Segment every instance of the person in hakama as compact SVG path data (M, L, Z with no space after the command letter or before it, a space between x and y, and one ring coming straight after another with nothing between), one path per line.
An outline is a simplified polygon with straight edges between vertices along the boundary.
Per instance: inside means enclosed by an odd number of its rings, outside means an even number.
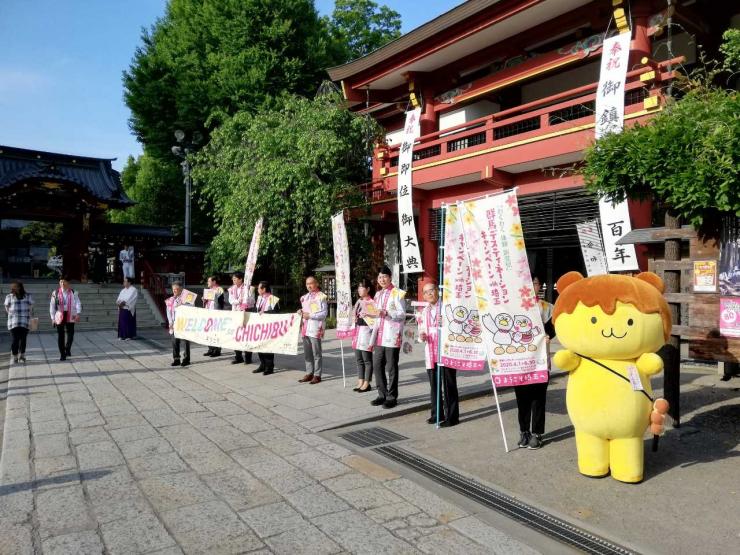
M459 421L459 401L457 383L457 370L444 366L438 366L438 334L440 322L440 306L438 289L436 283L426 283L423 288L424 299L429 303L421 312L419 328L419 339L425 343L425 363L430 386L431 398L431 414L427 421L430 425L437 422L437 407L440 407L440 427L449 427L457 425ZM441 399L437 400L438 388L437 379L440 379ZM440 374L438 378L437 374L438 370Z
M388 409L395 407L398 399L398 365L404 324L406 316L405 307L405 292L393 285L391 279L391 271L387 266L383 266L380 270L377 278L379 289L375 295L374 302L379 312L379 316L376 322L376 329L377 337L373 350L373 369L375 374L378 397L370 403L374 406L382 405Z
M212 310L224 310L225 305L224 290L219 285L216 276L209 276L207 280L207 289L211 294L213 298L209 299L203 298L203 303L205 309ZM217 357L221 355L221 347L209 346L204 356Z
M59 288L53 292L51 296L49 309L52 322L57 331L58 337L58 347L60 354L60 360L62 361L71 356L71 348L74 336L74 331L75 323L79 321L82 308L78 294L70 287L69 280L63 275L59 281Z
M116 301L119 309L118 326L118 338L121 340L128 340L136 337L136 303L138 299L138 291L132 284L130 278L124 278L123 287Z
M355 330L352 345L355 352L355 356L358 372L358 384L353 390L357 392L366 392L372 390L371 383L373 373L372 354L374 339L374 316L373 311L374 304L371 294L372 285L368 279L362 279L358 284L357 291L359 297L353 308Z
M252 297L249 285L244 283L244 272L238 271L232 275L232 286L228 290L228 300L232 311L239 311L244 312L253 308L256 300ZM242 363L247 364L251 364L252 360L252 353L247 351L235 351L235 359L230 362L236 364Z
M176 281L172 286L173 295L165 300L166 311L169 327L169 333L172 337L173 359L171 366L188 366L190 363L190 341L178 338L174 334L174 327L176 311L177 307L185 304L182 293L182 284ZM181 362L180 353L181 343L183 343L184 351L182 360Z
M324 334L325 322L328 312L328 298L319 288L318 282L314 276L309 276L306 281L307 294L301 297L301 309L297 312L302 318L301 334L303 339L303 344L306 372L303 378L297 381L301 383L317 384L321 382L321 378L323 366L322 353L322 339Z
M278 308L279 298L272 294L270 284L265 281L259 282L257 290L258 294L254 311L260 314L272 313L277 312ZM255 373L263 373L263 375L269 375L274 373L274 353L266 353L260 352L258 355L260 362L259 367L252 372Z

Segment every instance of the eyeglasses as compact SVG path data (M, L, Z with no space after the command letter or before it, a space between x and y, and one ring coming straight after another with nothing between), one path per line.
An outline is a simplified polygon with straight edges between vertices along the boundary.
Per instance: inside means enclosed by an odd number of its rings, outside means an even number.
M423 294L432 294L436 291L433 289L429 290L423 290Z

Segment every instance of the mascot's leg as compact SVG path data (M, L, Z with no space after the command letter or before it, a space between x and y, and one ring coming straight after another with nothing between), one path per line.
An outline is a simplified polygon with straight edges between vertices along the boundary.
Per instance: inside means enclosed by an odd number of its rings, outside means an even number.
M631 483L636 483L642 481L643 477L644 455L644 445L642 437L612 439L610 443L610 460L611 474L614 479L624 482Z
M606 476L609 472L609 443L607 440L576 430L575 435L577 450L579 471L586 476L595 477L601 477Z

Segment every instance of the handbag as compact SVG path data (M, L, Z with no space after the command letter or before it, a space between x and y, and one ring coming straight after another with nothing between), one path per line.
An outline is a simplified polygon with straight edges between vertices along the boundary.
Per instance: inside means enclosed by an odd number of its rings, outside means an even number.
M39 318L35 317L29 319L29 331L38 331Z

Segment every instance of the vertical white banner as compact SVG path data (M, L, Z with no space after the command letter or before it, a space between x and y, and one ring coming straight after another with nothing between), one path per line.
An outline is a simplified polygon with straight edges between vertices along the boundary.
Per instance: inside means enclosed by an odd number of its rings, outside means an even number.
M441 365L459 370L482 370L485 366L486 354L476 297L473 290L473 280L470 269L460 213L458 206L452 205L445 208L445 226L442 300L441 346Z
M516 193L511 191L476 201L458 202L475 294L483 328L483 340L488 349L488 360L492 379L496 387L548 382L548 367L545 331L532 282L520 218Z
M413 147L415 139L420 136L420 107L406 113L406 119L399 154L397 184L397 195L401 257L401 263L403 267L403 272L408 274L423 272L418 239L415 226L412 198L412 179Z
M596 117L595 128L595 136L597 140L605 134L622 131L624 119L624 101L626 74L629 56L631 35L631 31L607 39L603 42L599 82L595 104Z
M332 229L334 249L335 274L336 278L337 325L336 330L338 339L352 337L353 333L352 308L349 250L343 211L332 217Z
M608 272L605 253L601 237L599 231L599 221L595 219L576 224L576 227L583 256L585 266L588 277L607 274Z
M602 234L607 264L609 272L634 271L639 269L634 245L617 245L617 241L631 230L629 211L627 202L622 202L615 205L601 198L599 206Z
M245 266L244 277L244 283L250 288L257 260L263 224L263 219L261 216L257 221L255 225Z

